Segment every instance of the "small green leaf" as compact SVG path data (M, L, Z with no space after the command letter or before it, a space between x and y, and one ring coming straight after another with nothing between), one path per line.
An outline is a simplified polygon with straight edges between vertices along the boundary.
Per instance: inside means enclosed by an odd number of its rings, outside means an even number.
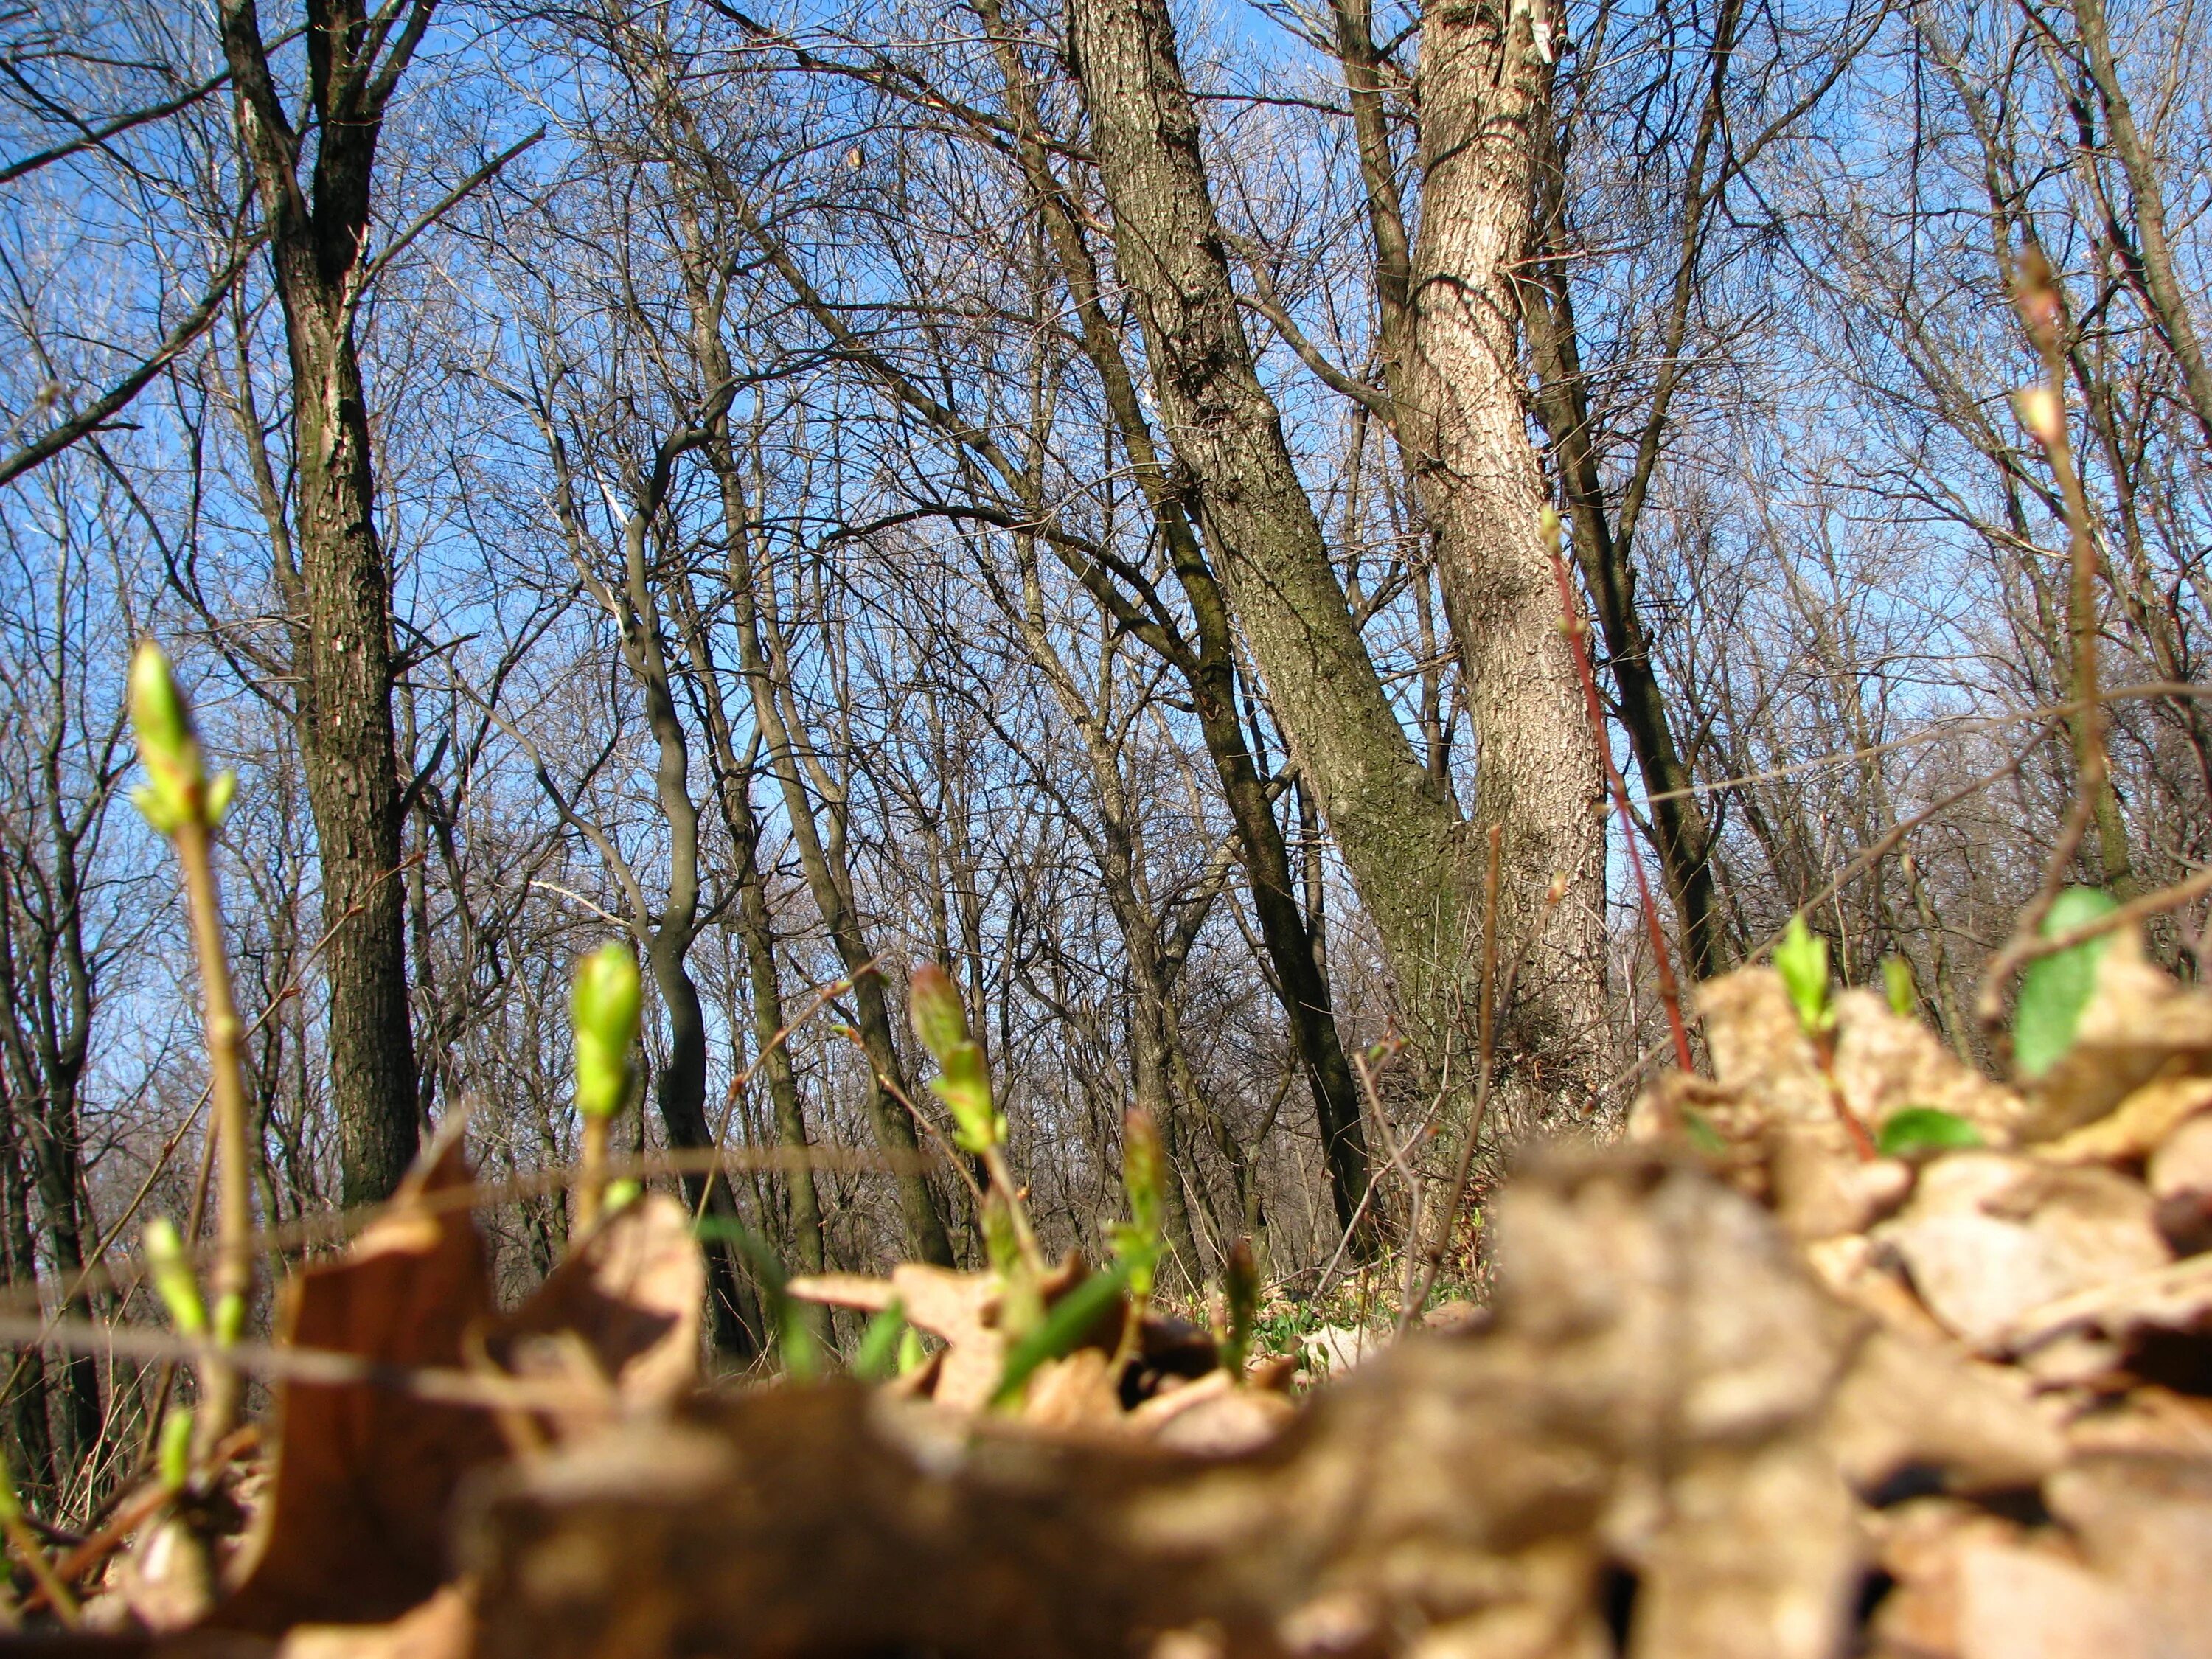
M1774 951L1773 963L1782 978L1802 1030L1809 1036L1825 1030L1833 1023L1828 1005L1830 991L1828 948L1826 940L1811 933L1802 915L1793 915L1783 939Z
M1703 1114L1686 1108L1682 1114L1685 1130L1692 1144L1698 1151L1709 1156L1721 1156L1729 1151L1729 1142Z
M927 1360L928 1353L920 1332L910 1325L907 1325L900 1336L897 1351L897 1371L900 1376L908 1376L919 1370Z
M852 1366L853 1376L865 1382L884 1381L895 1373L904 1338L912 1330L904 1319L902 1301L895 1299L872 1319L863 1333Z
M2014 1017L2014 1051L2016 1073L2025 1079L2043 1076L2073 1046L2081 1016L2093 995L2098 966L2112 939L2106 935L2033 962L2024 971ZM2100 889L2075 887L2059 894L2039 928L2043 938L2055 938L2118 909L2117 901Z
M1111 1269L1089 1276L1061 1297L1033 1329L1009 1346L993 1404L1001 1404L1018 1396L1029 1378L1042 1364L1068 1354L1127 1288L1130 1263L1120 1261Z
M1901 1018L1915 1018L1918 1007L1918 995L1913 969L1909 961L1901 956L1893 956L1885 959L1882 965L1886 995L1892 1012Z
M1984 1144L1982 1136L1972 1123L1953 1114L1931 1107L1910 1105L1892 1115L1883 1125L1877 1140L1877 1149L1882 1157L1905 1158L1942 1152L1978 1147Z

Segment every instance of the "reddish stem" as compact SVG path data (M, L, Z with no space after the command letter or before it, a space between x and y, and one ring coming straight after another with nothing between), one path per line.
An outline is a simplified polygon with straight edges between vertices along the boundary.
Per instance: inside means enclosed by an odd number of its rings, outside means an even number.
M1577 607L1554 529L1548 537L1548 550L1562 603L1564 630L1567 635L1584 695L1586 710L1624 836L1625 850L1635 879L1641 913L1654 954L1660 994L1667 1013L1679 1066L1686 1074L1695 1070L1680 1006L1679 988L1643 861L1625 781L1612 758L1599 692L1587 645L1588 625Z

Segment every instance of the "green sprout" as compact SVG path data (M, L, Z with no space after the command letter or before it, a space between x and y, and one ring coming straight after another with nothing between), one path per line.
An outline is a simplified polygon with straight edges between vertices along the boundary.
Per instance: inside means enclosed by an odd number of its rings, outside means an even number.
M1810 1037L1832 1030L1836 1018L1830 1003L1829 954L1826 941L1812 933L1800 913L1793 915L1783 939L1773 952L1773 964L1782 978L1802 1030Z
M1919 1001L1914 973L1910 962L1900 955L1886 957L1882 965L1886 997L1892 1012L1901 1018L1912 1018L1917 1015Z
M190 1407L176 1406L168 1410L162 1421L158 1443L156 1465L161 1484L171 1495L181 1492L189 1481L191 1468L191 1450L193 1426L193 1412Z
M179 1334L196 1340L209 1334L210 1323L198 1282L177 1228L166 1217L155 1217L147 1223L142 1238L150 1279Z
M582 961L576 974L571 1004L574 1029L576 1099L579 1110L587 1118L608 1118L619 1110L629 1088L629 1055L640 1031L643 988L637 964L629 949L611 940Z
M131 791L131 798L150 826L171 837L189 825L210 830L220 826L236 789L236 774L228 769L210 781L188 708L167 657L151 640L142 641L134 656L129 682L129 705L147 781Z
M1224 1270L1224 1331L1219 1361L1234 1382L1242 1384L1249 1355L1261 1290L1259 1277L1250 1239L1240 1237L1230 1250Z
M986 1157L1006 1142L1007 1127L1005 1118L995 1109L981 1048L971 1037L960 994L950 975L937 964L925 963L915 969L910 983L910 1016L916 1036L938 1065L940 1073L927 1086L945 1105L954 1120L956 1144L969 1153Z
M1134 1107L1125 1116L1124 1182L1131 1218L1109 1228L1109 1240L1116 1259L1126 1265L1133 1297L1141 1304L1151 1297L1157 1264L1163 1252L1165 1181L1165 1161L1157 1125L1149 1111Z
M904 1318L904 1304L896 1297L872 1318L864 1330L852 1364L853 1376L865 1382L879 1382L891 1376L898 1368L901 1352L912 1329Z

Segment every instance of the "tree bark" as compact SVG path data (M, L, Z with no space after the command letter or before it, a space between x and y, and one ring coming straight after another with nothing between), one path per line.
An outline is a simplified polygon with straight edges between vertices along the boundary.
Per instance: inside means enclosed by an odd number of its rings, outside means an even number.
M1534 52L1523 12L1499 0L1433 3L1425 8L1420 68L1422 216L1415 246L1399 432L1429 524L1478 745L1476 818L1505 827L1506 868L1498 920L1505 939L1518 939L1555 878L1565 887L1521 971L1522 996L1502 1029L1510 1047L1542 1062L1521 1073L1554 1108L1578 1114L1592 1099L1604 1029L1604 836L1598 815L1602 775L1536 520L1543 498L1518 369L1516 269L1527 245L1535 148L1547 112L1545 67Z
M1200 527L1224 559L1229 592L1298 763L1313 786L1378 932L1400 1000L1417 1041L1433 1046L1445 1036L1468 954L1468 860L1456 805L1422 765L1389 702L1361 638L1245 334L1199 149L1199 128L1164 0L1073 0L1071 39L1091 119L1091 137L1114 218L1116 258L1142 320L1153 383L1176 454L1194 483Z
M380 1201L395 1189L417 1149L416 1073L408 1006L401 860L401 780L393 734L390 563L375 526L372 437L354 329L370 216L371 179L385 107L428 22L434 0L414 0L372 21L356 0L307 0L308 96L315 141L310 183L302 185L303 142L272 79L254 0L221 0L221 33L236 94L237 122L267 225L291 368L296 571L280 546L278 582L291 615L296 721L321 864L331 1088L339 1133L344 1204Z

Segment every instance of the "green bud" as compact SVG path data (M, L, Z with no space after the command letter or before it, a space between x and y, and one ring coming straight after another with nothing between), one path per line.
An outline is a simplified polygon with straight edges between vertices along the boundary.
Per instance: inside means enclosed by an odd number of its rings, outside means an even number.
M1006 1140L1006 1121L994 1108L990 1084L981 1047L971 1041L963 1040L955 1042L937 1056L942 1071L927 1086L946 1106L955 1121L955 1143L963 1150L979 1156Z
M1802 1028L1809 1036L1826 1030L1833 1024L1832 1011L1828 1006L1830 992L1828 949L1826 940L1812 933L1801 914L1793 915L1783 939L1774 951L1773 963L1783 980Z
M0 1456L0 1524L13 1528L20 1524L23 1517L23 1511L11 1469L3 1458Z
M572 998L578 1109L587 1116L608 1117L619 1109L628 1091L630 1051L639 1035L643 993L638 967L628 948L611 940L579 963Z
M602 1195L600 1213L602 1217L611 1216L634 1201L642 1194L641 1184L635 1179L623 1178L608 1182Z
M899 1339L897 1359L897 1371L900 1376L908 1375L920 1369L928 1359L927 1349L919 1331L908 1323L902 1331Z
M170 1492L180 1492L189 1481L191 1465L191 1449L194 1417L191 1407L171 1407L162 1422L158 1445L157 1467L161 1485Z
M143 1236L143 1250L152 1281L179 1334L196 1340L206 1334L210 1325L197 1282L176 1227L165 1217L155 1217L148 1222Z
M1893 1012L1903 1018L1915 1018L1918 1006L1918 998L1913 970L1909 961L1900 956L1891 956L1883 961L1883 974L1887 1000Z
M1127 1112L1124 1127L1124 1182L1131 1218L1109 1229L1109 1238L1117 1257L1127 1265L1132 1293L1140 1302L1151 1295L1154 1270L1163 1247L1166 1172L1165 1161L1157 1126L1150 1113L1139 1107Z
M914 1030L927 1051L943 1066L950 1051L971 1042L964 1007L956 983L942 967L926 963L915 969L910 978L909 1013Z
M166 655L153 641L143 641L134 655L129 682L129 704L147 782L131 791L131 799L150 824L162 834L172 835L189 823L210 823L210 787L187 707Z

